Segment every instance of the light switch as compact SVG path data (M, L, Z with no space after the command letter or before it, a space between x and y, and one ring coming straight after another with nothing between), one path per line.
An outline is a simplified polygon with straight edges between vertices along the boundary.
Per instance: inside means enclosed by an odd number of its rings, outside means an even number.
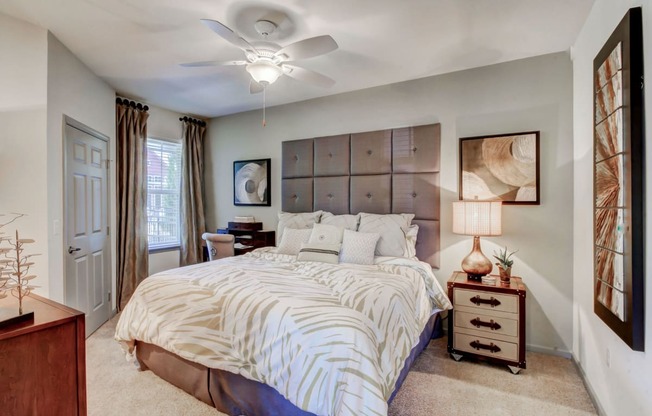
M59 236L61 233L61 221L59 220L54 220L53 223L53 232L54 236Z

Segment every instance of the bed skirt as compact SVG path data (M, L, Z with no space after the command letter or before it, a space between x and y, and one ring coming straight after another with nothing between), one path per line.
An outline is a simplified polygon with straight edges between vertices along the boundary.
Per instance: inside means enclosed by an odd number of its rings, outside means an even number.
M189 361L152 344L136 341L136 351L141 370L150 369L158 376L202 401L229 415L302 416L314 415L298 408L271 387L262 383L247 379L242 376L226 371L208 368L202 365ZM417 356L425 349L431 339L443 336L440 313L433 315L420 335L419 343L413 349L407 359L388 403L392 401L406 377Z

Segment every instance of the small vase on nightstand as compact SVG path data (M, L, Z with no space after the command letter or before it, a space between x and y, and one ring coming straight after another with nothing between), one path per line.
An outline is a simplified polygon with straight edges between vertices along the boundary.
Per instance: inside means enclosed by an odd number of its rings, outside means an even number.
M509 283L511 276L511 268L514 262L511 258L518 250L509 253L506 246L505 249L500 251L497 254L494 250L494 258L499 261L495 264L498 266L499 270L500 279L502 283Z
M498 267L499 269L499 274L501 282L507 283L510 282L511 276L511 267L507 268L506 269L499 265Z

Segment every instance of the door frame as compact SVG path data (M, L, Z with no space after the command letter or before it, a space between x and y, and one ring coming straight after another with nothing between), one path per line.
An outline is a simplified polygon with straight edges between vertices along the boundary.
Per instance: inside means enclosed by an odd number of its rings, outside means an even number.
M113 259L113 253L111 229L112 220L111 199L111 176L112 172L110 163L112 154L111 143L110 137L80 122L63 113L62 133L63 143L62 155L63 159L62 181L63 209L61 218L62 224L61 228L62 232L62 245L63 249L61 253L63 262L63 298L64 304L66 304L67 282L67 254L66 249L67 245L68 231L67 215L69 202L68 195L69 191L66 177L68 165L67 151L68 139L66 132L66 125L75 128L106 143L107 149L107 157L104 161L106 164L107 180L106 193L107 225L108 229L107 235L109 240L108 261L110 268L108 275L108 286L110 289L111 297L109 301L112 306L115 295L115 288L113 284L113 272L114 268ZM109 319L116 314L116 309L110 306L110 314Z

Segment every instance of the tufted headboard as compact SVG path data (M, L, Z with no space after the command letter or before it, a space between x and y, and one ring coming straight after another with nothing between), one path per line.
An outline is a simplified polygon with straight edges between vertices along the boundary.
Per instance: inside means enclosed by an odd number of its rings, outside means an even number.
M416 249L418 258L434 267L439 268L440 234L440 193L439 180L440 158L440 123L420 126L289 141L282 142L282 210L286 212L309 212L322 209L337 215L363 212L380 214L399 213L415 213L413 223L419 225L419 230Z

